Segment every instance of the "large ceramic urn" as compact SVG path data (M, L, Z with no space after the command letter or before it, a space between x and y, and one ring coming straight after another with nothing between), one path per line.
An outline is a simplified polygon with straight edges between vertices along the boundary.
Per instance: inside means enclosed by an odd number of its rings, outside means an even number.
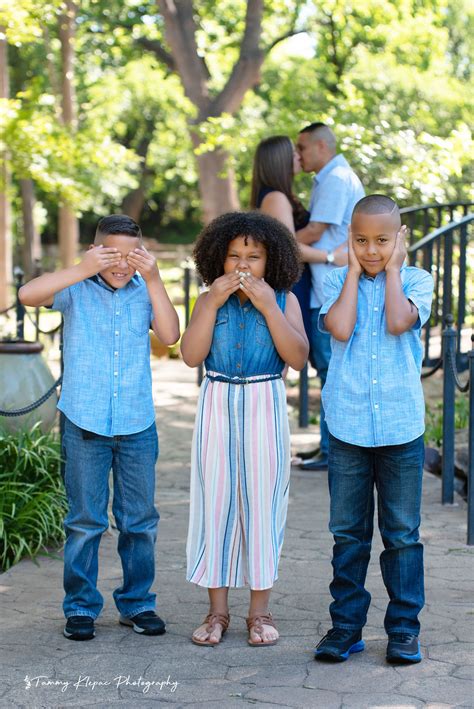
M13 411L22 409L34 403L50 390L55 381L48 367L41 354L43 346L40 342L10 341L0 341L0 411ZM0 415L0 428L9 432L13 432L23 429L30 429L35 423L40 422L41 429L46 433L53 426L56 416L57 392L53 391L46 401L28 413L17 416L10 416Z

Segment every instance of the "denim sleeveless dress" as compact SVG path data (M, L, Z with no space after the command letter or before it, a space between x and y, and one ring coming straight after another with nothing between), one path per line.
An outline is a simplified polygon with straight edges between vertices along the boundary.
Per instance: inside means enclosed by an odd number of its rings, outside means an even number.
M217 313L211 349L205 363L207 372L201 388L192 445L190 518L187 545L187 580L208 588L249 586L253 590L270 589L277 578L287 513L290 469L290 442L285 387L280 375L285 365L275 348L264 317L248 300L242 304L234 293ZM278 306L285 311L286 293L276 292Z

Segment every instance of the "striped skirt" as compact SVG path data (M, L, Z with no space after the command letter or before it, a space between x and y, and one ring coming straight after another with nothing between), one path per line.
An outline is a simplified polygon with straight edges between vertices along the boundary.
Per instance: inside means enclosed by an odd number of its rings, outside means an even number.
M287 512L290 470L290 443L285 386L281 378L242 385L210 380L206 377L201 387L192 446L190 497L190 515L187 546L187 580L208 588L249 586L253 591L271 588L278 575L278 565L282 548Z

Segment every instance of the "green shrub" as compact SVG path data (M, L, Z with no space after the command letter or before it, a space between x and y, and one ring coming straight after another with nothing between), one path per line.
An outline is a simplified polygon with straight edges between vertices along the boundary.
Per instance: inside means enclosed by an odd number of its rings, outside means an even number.
M67 506L65 493L60 472L60 439L54 434L43 434L37 425L32 430L11 434L0 431L0 569L6 570L26 556L33 557L41 551L46 551L48 546L59 546L64 539L63 520Z
M440 448L442 447L443 427L443 401L436 401L434 404L426 406L426 428L424 436L425 444ZM455 399L455 430L460 430L468 426L469 415L469 406L468 397L464 394L458 394Z

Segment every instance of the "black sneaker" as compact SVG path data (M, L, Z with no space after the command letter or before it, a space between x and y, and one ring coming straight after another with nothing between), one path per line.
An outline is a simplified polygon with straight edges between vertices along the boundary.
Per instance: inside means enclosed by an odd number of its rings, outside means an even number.
M360 652L364 650L365 644L362 638L361 630L356 631L339 628L331 628L328 632L322 639L316 647L314 652L316 660L324 660L332 662L341 662L347 660L350 654Z
M93 639L95 636L94 619L89 616L78 615L76 616L70 616L67 620L66 625L63 631L63 635L68 639L81 641Z
M407 664L420 662L422 658L418 636L406 633L389 633L388 640L386 658L388 663L395 664Z
M164 621L153 611L145 611L130 618L120 616L119 622L123 625L132 627L134 631L140 634L151 635L160 635L165 633L166 629Z

